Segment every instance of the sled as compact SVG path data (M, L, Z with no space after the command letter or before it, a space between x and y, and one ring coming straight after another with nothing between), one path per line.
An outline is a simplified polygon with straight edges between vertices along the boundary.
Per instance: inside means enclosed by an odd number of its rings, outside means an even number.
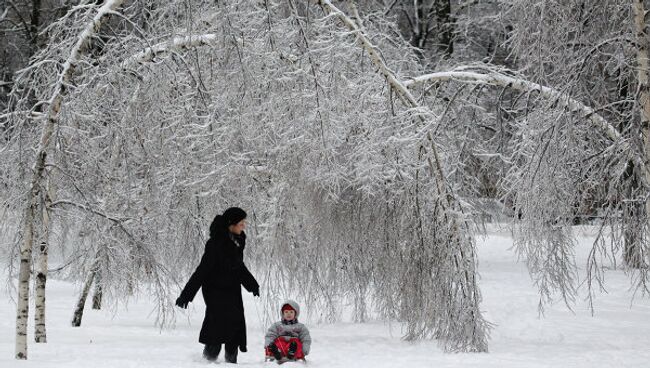
M268 347L266 348L265 349L265 362L276 362L278 365L283 364L287 362L301 362L306 363L306 361L305 357L302 357L298 359L290 359L287 357L283 357L279 360L276 360L272 353L271 352Z
M275 362L279 365L283 364L287 362L301 362L305 364L306 364L306 360L305 358L297 359L290 359L286 357L284 357L280 360L276 360L273 356L265 356L265 362Z

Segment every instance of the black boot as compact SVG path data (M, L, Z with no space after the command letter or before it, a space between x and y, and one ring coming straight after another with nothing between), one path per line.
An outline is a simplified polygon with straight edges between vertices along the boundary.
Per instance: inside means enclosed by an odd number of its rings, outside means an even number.
M221 349L221 345L208 345L206 344L203 351L203 356L206 360L211 361L216 361Z
M292 341L289 345L287 356L288 359L293 360L295 359L295 355L297 350L297 343L294 341Z
M232 345L226 344L225 349L225 360L226 362L236 364L237 362L238 349L238 345Z
M276 360L278 361L282 359L282 355L277 346L273 343L272 342L269 346L269 349L273 355Z

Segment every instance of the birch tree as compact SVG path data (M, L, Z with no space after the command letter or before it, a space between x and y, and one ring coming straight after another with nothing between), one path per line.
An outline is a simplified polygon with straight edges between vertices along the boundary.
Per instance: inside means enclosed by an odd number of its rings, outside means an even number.
M552 295L557 291L569 304L575 294L579 276L574 265L572 224L594 216L604 218L603 226L588 260L587 286L593 296L593 282L604 283L600 259L610 260L615 264L619 255L631 269L632 279L641 290L647 291L645 262L636 262L644 251L645 215L645 157L640 126L637 122L641 113L631 96L637 79L633 74L642 42L632 43L632 3L611 2L559 4L532 1L504 5L501 17L510 26L512 58L522 70L514 73L495 66L468 66L449 71L427 74L406 83L413 86L425 81L430 104L439 104L442 98L448 98L448 112L463 105L489 112L480 120L470 115L467 119L473 126L450 119L445 128L455 136L478 134L472 141L472 151L483 157L482 162L497 161L504 172L499 179L501 202L514 209L518 249L530 268L546 302L553 300ZM509 102L502 97L519 90ZM485 85L502 87L486 91ZM462 153L468 143L464 143L457 149ZM472 179L476 172L463 171ZM503 122L501 111L507 113L507 120ZM498 136L499 146L491 145ZM460 170L468 163L459 161ZM491 113L495 105L497 114Z
M43 205L39 206L38 199L43 186L43 181L45 166L49 143L59 116L65 90L70 81L76 65L90 38L107 15L121 5L121 0L107 2L98 12L93 20L80 35L68 58L65 63L58 82L54 88L42 126L40 142L35 154L32 166L32 177L27 198L23 222L24 229L23 242L21 248L21 260L19 274L19 293L17 307L16 332L16 359L27 359L27 351L26 334L29 303L29 286L32 252L34 237L34 220L35 214Z

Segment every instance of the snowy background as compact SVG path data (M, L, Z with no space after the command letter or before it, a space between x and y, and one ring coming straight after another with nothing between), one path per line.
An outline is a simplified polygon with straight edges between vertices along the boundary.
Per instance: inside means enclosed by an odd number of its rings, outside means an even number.
M595 313L592 317L583 287L572 313L562 302L548 307L541 319L536 311L539 297L523 263L519 262L510 248L513 240L506 230L492 229L487 237L477 237L479 259L480 285L483 296L482 308L487 319L495 325L492 331L488 353L444 354L434 341L406 342L401 339L402 331L399 324L379 321L361 324L350 323L320 324L307 320L313 339L312 351L307 365L313 367L485 367L647 367L650 361L650 299L633 295L628 278L621 269L606 271L607 292L596 296ZM90 367L94 368L109 367L205 367L214 364L205 362L201 356L202 345L197 342L204 306L200 296L187 311L178 313L176 329L161 330L154 326L153 303L145 298L132 299L127 308L97 311L87 308L81 328L71 328L69 323L79 290L74 284L49 280L47 292L48 344L31 344L33 326L30 318L29 361L14 361L15 306L4 293L0 307L0 367ZM261 302L244 293L250 352L239 355L239 364L252 367L275 366L275 363L264 363L262 353L263 335L266 327L262 322ZM579 241L576 256L581 272L593 238L594 228L575 228ZM303 363L288 363L284 367L299 366ZM221 355L218 364L224 364Z

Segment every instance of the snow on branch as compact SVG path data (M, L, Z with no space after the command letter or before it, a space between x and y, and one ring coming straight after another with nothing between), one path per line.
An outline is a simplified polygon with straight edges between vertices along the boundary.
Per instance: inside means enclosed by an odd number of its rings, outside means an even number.
M123 69L127 69L137 64L153 62L155 58L166 55L174 51L191 49L195 47L211 45L217 41L217 34L204 34L202 35L194 35L179 37L175 37L168 41L162 42L147 48L142 51L135 54L122 62L121 66Z
M69 206L74 207L93 214L97 215L106 219L116 224L121 226L123 222L130 220L130 218L122 218L104 213L100 211L85 205L77 203L73 201L65 200L58 200L51 203L49 207L54 208L60 206Z
M585 117L604 132L613 142L623 143L623 138L616 128L600 115L592 108L558 90L519 78L509 76L493 71L486 73L463 71L446 71L427 74L413 78L402 83L407 87L411 87L417 84L428 82L443 81L457 81L465 83L470 83L504 87L524 92L531 92L535 91L547 98L556 102L561 106L576 112L582 112Z
M420 106L408 89L395 75L393 71L386 65L376 48L370 41L363 31L355 22L328 0L320 1L321 6L325 7L330 14L336 16L356 35L362 46L366 51L375 65L384 76L390 85L398 94L407 106L411 108L419 108ZM430 155L427 159L432 172L437 178L436 183L439 195L444 198L448 198L448 193L444 194L446 191L444 187L445 178L440 161L440 157L431 133L427 131L427 138L431 146L431 152L436 162L432 162Z
M626 151L633 150L629 143L614 126L592 108L564 93L553 88L536 83L520 78L505 75L496 71L489 71L485 73L461 70L453 70L451 71L439 72L422 75L403 82L406 87L412 87L418 84L427 82L450 81L456 81L464 83L497 86L508 88L523 92L538 92L542 96L573 112L581 113L583 117L599 129L617 145L620 151ZM640 155L633 155L632 159L637 166L642 168L642 172L648 172L646 168L646 163ZM650 186L650 178L643 177L646 186Z
M323 0L319 3L326 8L330 14L336 16L350 29L352 33L356 35L361 43L363 48L367 51L372 61L379 69L394 90L395 90L399 93L400 97L404 99L410 107L417 107L418 105L417 101L403 83L398 80L393 72L385 63L378 52L376 48L370 41L356 23L335 6L328 0Z

